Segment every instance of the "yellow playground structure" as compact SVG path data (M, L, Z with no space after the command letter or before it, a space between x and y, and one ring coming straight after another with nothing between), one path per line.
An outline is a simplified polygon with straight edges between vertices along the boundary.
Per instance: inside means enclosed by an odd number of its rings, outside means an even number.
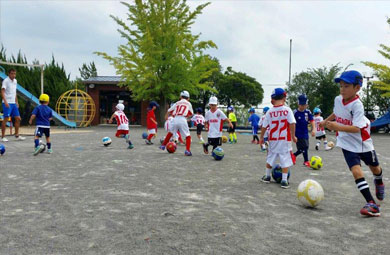
M85 92L77 89L73 89L68 91L61 95L57 101L56 106L56 110L58 114L59 114L67 120L76 122L77 127L85 127L89 126L94 118L96 111L95 104L92 98Z

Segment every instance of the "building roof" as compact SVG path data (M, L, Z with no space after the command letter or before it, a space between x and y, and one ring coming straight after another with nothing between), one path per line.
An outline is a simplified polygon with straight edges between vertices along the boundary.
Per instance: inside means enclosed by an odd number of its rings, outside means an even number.
M118 84L121 80L121 76L99 76L95 77L91 77L86 80L83 81L84 84Z

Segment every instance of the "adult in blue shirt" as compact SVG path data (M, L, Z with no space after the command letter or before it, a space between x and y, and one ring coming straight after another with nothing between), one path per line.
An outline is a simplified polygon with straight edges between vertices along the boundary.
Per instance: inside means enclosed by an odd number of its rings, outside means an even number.
M251 124L252 128L253 139L252 142L253 143L259 144L259 139L258 134L257 136L259 126L258 125L260 118L256 113L255 115L255 110L254 108L250 108L250 110L248 111L250 114L250 118L249 116L248 120Z
M307 109L308 105L308 100L305 94L303 94L298 97L298 109L294 110L294 116L296 120L296 128L295 135L298 141L296 142L297 150L294 154L296 156L303 154L304 160L304 165L310 168L310 163L308 159L309 138L308 131L308 124L310 123L312 126L311 134L314 138L315 134L315 124L313 119L313 115L311 114L310 110Z

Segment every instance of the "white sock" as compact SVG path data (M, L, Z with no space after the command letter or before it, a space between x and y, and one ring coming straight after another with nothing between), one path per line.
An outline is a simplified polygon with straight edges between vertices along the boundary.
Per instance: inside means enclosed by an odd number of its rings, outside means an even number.
M327 141L325 139L324 143L324 147L327 148Z
M200 141L203 141L204 143L204 141L203 137L200 137Z
M320 142L318 142L317 141L316 146L320 146Z
M288 173L282 173L282 179L283 181L287 181Z
M272 169L270 168L266 168L266 176L269 177L271 176L271 173Z

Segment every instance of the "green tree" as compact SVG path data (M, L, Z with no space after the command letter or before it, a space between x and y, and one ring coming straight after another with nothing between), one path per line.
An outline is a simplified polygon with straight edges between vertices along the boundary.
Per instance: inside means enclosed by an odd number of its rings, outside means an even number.
M378 79L377 81L372 81L373 87L374 89L378 89L380 92L380 97L389 98L390 98L390 67L387 65L382 64L378 64L368 61L363 61L364 64L372 69L374 74ZM379 44L381 49L377 51L385 58L390 61L390 47L383 44ZM386 102L386 109L387 109L389 105L387 100L383 100ZM387 22L390 26L390 18L388 18ZM384 107L384 105L379 105L377 106Z
M218 93L218 98L221 103L228 106L235 105L243 105L247 107L252 105L256 105L261 104L264 96L264 91L261 84L257 82L255 78L251 77L244 73L234 71L231 67L227 67L227 69L224 73L218 80L216 86Z
M312 109L315 107L320 107L322 111L324 116L327 116L333 112L334 99L339 93L339 86L333 81L337 74L343 69L337 64L328 68L326 67L310 69L307 70L294 75L290 86L287 85L288 103L292 109L297 108L298 104L298 96L301 94L306 94L308 98L309 102L309 108Z
M95 77L98 76L97 70L94 62L92 62L88 65L84 63L83 64L81 68L79 68L80 74L82 79L85 80L86 80L91 77Z
M191 26L209 3L201 4L191 11L185 0L149 0L145 1L135 0L133 4L123 2L121 3L128 8L127 21L111 15L112 19L120 26L119 32L122 38L126 39L126 44L118 46L118 56L114 57L102 52L94 52L106 59L115 67L117 74L122 76L123 81L119 86L125 86L131 90L133 98L138 101L145 100L159 100L162 110L160 114L164 114L168 101L177 100L181 90L188 90L191 94L199 91L211 89L208 83L200 83L214 72L208 69L210 58L203 55L203 51L209 48L217 48L213 41L199 41L199 35L191 34Z

